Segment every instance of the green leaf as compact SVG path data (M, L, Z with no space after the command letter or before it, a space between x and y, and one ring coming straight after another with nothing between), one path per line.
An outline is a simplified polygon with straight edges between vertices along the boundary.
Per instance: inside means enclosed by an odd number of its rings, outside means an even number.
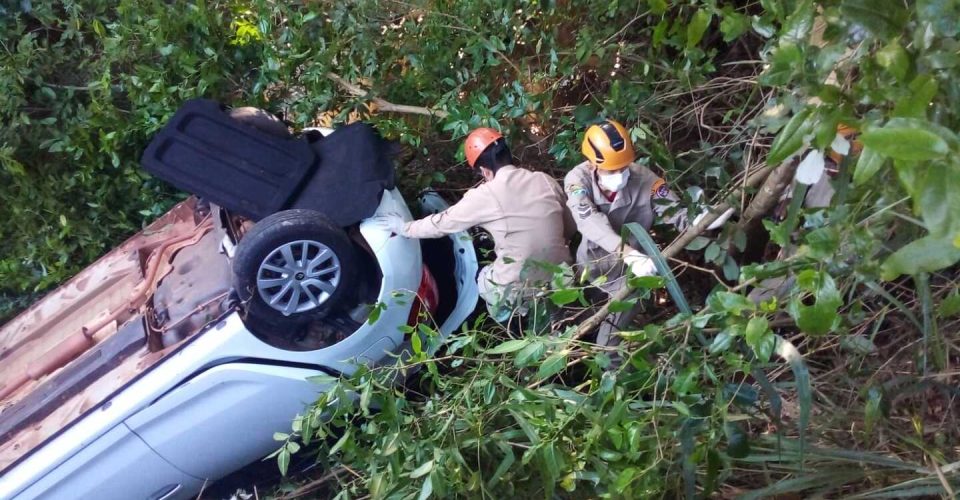
M907 21L908 15L901 2L897 0L842 0L840 8L841 15L846 19L862 26L881 39L889 39L899 34Z
M418 467L412 471L410 475L410 479L416 479L423 476L427 474L433 470L434 462L433 460L429 460Z
M825 305L804 306L799 306L793 315L796 321L797 326L805 333L812 335L823 335L830 332L838 317L836 309Z
M372 325L377 322L383 311L386 307L386 304L382 303L377 303L371 310L367 319L367 323Z
M950 151L947 142L939 135L922 126L923 120L917 120L903 119L911 121L913 126L898 126L892 127L888 125L882 128L870 130L861 134L861 140L864 144L877 152L895 159L913 161L928 160L946 155Z
M614 488L617 493L623 494L632 481L635 479L639 472L637 468L633 467L624 468L617 477L614 483Z
M896 117L917 118L925 118L931 102L937 94L938 90L938 84L936 79L932 76L928 74L922 74L915 77L909 86L910 93L896 101L892 115Z
M924 23L928 23L934 34L942 36L953 37L960 33L960 6L954 0L918 0L916 3L916 8L918 19Z
M756 306L753 301L742 295L725 291L717 291L708 298L707 303L711 310L718 312L726 312L739 317L745 311L754 311Z
M876 53L877 62L891 74L899 80L905 79L909 70L910 62L909 56L896 39Z
M942 319L946 319L960 314L960 292L959 293L956 289L939 304L938 313Z
M533 339L517 339L508 341L500 344L493 348L486 351L487 354L506 354L521 350L533 341Z
M778 165L799 150L803 144L804 137L811 132L816 122L815 116L812 108L805 108L795 115L794 115L773 141L770 151L767 157L767 163L770 165Z
M728 331L724 330L719 333L715 336L708 349L711 354L719 353L728 350L731 345L734 338Z
M921 216L927 229L933 237L948 237L960 231L960 168L953 168L953 165L938 165L928 170L916 201Z
M553 303L558 306L562 306L574 302L580 297L581 293L580 289L563 289L553 292L550 296L550 298Z
M647 3L650 7L651 13L657 15L663 14L668 9L668 4L666 0L647 0Z
M609 307L609 312L614 313L625 312L631 310L636 304L636 300L631 301L630 300L626 301L611 301Z
M803 61L803 55L800 49L796 44L788 43L781 44L771 52L769 60L769 67L765 70L761 76L761 83L765 85L774 86L787 85L790 81L794 74L802 67Z
M884 156L878 153L872 148L868 147L864 147L859 157L853 176L854 183L858 186L864 185L868 181L882 168L886 160Z
M720 24L720 29L723 36L723 41L728 43L738 38L750 29L751 25L751 19L747 16L734 11L730 9L725 8L723 14L723 18Z
M754 348L758 346L763 337L769 330L769 324L767 318L760 316L762 317L754 317L749 320L745 330L745 339L748 345Z
M280 432L275 432L273 435L273 439L276 441L285 441L290 437L289 434Z
M872 435L875 426L882 416L882 392L878 389L874 387L869 390L867 396L867 402L865 406L864 417L864 432L868 437Z
M722 268L725 279L729 281L736 281L739 277L740 273L740 269L737 263L731 256L727 255L724 260L724 263Z
M291 454L289 450L284 447L279 454L277 458L277 462L279 470L282 476L286 476L288 470Z
M422 347L422 341L419 332L415 331L410 335L411 346L413 353L418 355L423 352Z
M352 429L348 428L332 447L328 450L328 455L334 455L342 449L352 438L353 433Z
M543 341L535 340L520 350L516 357L514 362L516 366L520 367L529 365L531 363L537 361L542 357L546 350L546 345Z
M487 487L491 488L499 482L501 477L512 467L516 460L515 455L509 446L505 446L502 450L504 452L504 456L497 468L487 482Z
M840 345L843 349L853 353L867 355L877 353L877 347L867 336L860 334L852 334L840 337Z
M960 248L954 247L951 236L941 237L929 235L906 245L887 258L881 267L881 278L887 281L892 280L904 274L912 275L922 272L931 272L946 268L960 261Z
M721 255L721 250L720 246L715 243L711 243L707 248L704 254L704 259L709 262L714 262Z
M663 42L667 34L670 24L667 18L663 18L655 27L651 38L651 42L654 47L659 47Z
M537 376L540 380L554 375L562 370L566 367L568 351L564 350L552 354L545 359L538 369Z
M960 66L960 57L955 51L952 50L948 51L937 51L926 55L925 61L933 70L940 70L951 69Z
M711 239L702 236L698 236L684 248L687 250L694 251L701 250L711 243Z
M804 0L797 6L795 10L785 21L781 30L781 43L790 43L794 44L804 42L808 36L813 24L815 10L811 0Z
M691 20L687 27L687 37L686 46L688 49L697 46L700 42L712 18L712 13L704 9L700 9L693 15Z
M433 485L432 476L425 479L418 496L418 500L425 500L430 497L433 492Z
M787 308L788 313L793 317L800 329L804 332L811 335L823 335L833 330L839 320L837 312L842 303L842 299L834 281L828 274L810 270L806 270L798 274L796 285L800 291L790 301ZM803 305L802 298L804 292L813 294L815 301L813 305Z

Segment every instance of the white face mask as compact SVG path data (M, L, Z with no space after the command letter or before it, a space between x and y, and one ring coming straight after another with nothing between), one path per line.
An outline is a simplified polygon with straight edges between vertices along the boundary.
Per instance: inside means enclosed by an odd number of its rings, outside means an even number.
M630 169L625 169L619 172L611 174L603 175L598 174L598 183L605 190L613 192L617 192L626 185L629 178Z

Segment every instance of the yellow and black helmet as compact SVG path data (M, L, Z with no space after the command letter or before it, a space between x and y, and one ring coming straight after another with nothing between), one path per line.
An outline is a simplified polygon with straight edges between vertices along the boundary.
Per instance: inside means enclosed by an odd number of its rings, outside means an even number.
M629 134L623 125L616 121L608 119L603 123L590 126L585 133L581 149L583 154L596 168L604 170L618 170L626 166L635 159L634 149Z

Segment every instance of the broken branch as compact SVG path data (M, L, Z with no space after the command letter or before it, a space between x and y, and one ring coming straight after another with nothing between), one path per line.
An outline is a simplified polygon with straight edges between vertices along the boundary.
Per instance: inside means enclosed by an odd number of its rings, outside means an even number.
M379 111L413 114L442 118L446 118L449 114L445 111L432 109L427 107L395 104L378 97L369 97L371 101ZM334 73L328 71L327 76L345 90L354 96L362 98L369 96L369 92Z

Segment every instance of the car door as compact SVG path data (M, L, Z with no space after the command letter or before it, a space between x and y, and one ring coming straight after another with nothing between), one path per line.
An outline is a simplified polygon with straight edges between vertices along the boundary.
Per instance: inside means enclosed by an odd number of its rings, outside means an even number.
M15 496L15 500L74 498L109 500L169 500L188 497L201 488L203 481L181 471L159 456L125 425L119 424L98 438L60 465Z
M302 367L250 362L235 362L212 367L194 376L127 420L126 424L163 458L178 468L196 477L214 480L265 456L278 448L281 444L273 439L274 432L290 432L292 419L330 386L311 382L308 378L325 374L321 371Z

